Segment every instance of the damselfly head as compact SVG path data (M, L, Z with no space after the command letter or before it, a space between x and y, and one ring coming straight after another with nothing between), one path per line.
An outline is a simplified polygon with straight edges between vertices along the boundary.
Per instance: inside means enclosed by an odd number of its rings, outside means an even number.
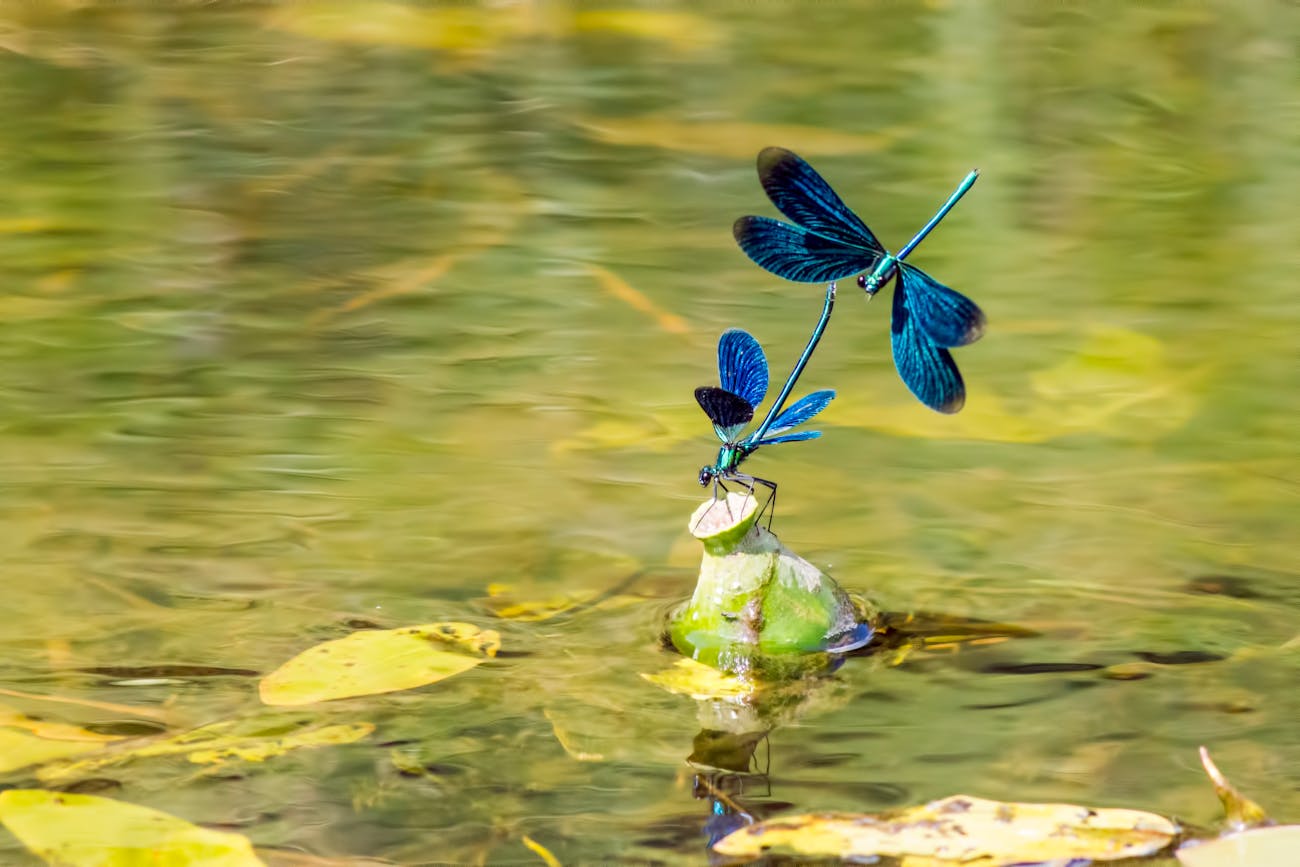
M872 275L860 274L857 278L857 285L866 292L868 296L873 296L879 291L880 285L877 279Z
M704 487L708 485L713 481L715 474L712 467L706 466L701 469L698 478L700 486Z

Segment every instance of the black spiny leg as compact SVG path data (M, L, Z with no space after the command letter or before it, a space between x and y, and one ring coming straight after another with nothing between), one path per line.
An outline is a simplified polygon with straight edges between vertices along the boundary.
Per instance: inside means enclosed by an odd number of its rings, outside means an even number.
M712 509L717 507L720 502L725 503L725 499L719 496L719 489L725 494L729 493L720 473L710 473L712 488L712 494L713 504L700 517L691 529L693 534L700 524ZM703 485L709 482L702 482Z
M775 512L775 504L777 492L777 484L769 480L762 479L755 477L752 481L757 484L761 484L769 488L771 492L767 501L760 510L759 515L756 521L761 521L763 512L770 508L768 514L767 529L770 531Z
M774 513L774 505L777 488L777 484L769 480L763 479L746 474L736 473L728 474L728 479L736 482L745 488L750 496L755 496L754 485L762 485L770 489L771 493L768 499L759 510L755 523L761 521L763 513L771 506L773 511L768 515L767 528L770 532L771 523Z

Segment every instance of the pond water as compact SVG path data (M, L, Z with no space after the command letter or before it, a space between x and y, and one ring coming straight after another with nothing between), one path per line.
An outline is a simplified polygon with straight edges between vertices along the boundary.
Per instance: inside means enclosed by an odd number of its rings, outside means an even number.
M2 709L111 734L140 734L262 715L256 678L312 644L362 628L460 620L502 633L498 658L438 685L303 710L314 721L374 723L366 740L207 771L165 757L101 771L71 786L240 832L262 847L353 862L539 864L525 836L565 863L702 863L711 804L687 761L710 712L641 678L674 662L658 638L664 612L691 593L700 550L685 528L717 444L691 390L714 381L717 334L741 326L764 342L775 375L792 364L821 308L821 288L784 282L750 264L730 236L740 214L776 215L755 178L754 155L774 143L808 157L892 250L909 238L973 165L982 179L910 261L980 302L990 322L983 340L956 352L970 395L961 415L932 414L907 394L889 358L888 300L846 291L799 389L837 388L818 441L763 450L746 467L782 485L774 529L788 546L887 610L1009 624L1034 635L851 658L770 732L753 759L768 773L714 780L757 816L814 810L873 811L956 794L1143 808L1211 827L1222 814L1195 758L1204 743L1235 782L1279 818L1300 819L1297 466L1300 190L1299 20L1288 4L848 4L434 5L292 3L179 6L53 2L0 9L0 403L0 502L6 621L0 636ZM0 862L40 863L0 829ZM4 786L34 786L31 770L6 773ZM507 617L529 602L560 608Z

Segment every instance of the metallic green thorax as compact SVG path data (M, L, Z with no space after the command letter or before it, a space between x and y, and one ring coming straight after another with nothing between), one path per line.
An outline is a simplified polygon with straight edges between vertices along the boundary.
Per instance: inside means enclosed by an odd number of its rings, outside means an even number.
M938 224L973 185L978 177L978 170L971 170L954 192L936 213L896 255L886 253L871 271L858 277L858 285L871 296L881 289L896 272L898 263L905 259Z
M735 471L741 462L747 457L751 450L739 444L724 444L720 449L714 464L710 469L717 475L729 474Z
M877 264L872 271L859 277L859 286L866 291L868 295L874 295L895 275L899 259L892 254L887 253Z

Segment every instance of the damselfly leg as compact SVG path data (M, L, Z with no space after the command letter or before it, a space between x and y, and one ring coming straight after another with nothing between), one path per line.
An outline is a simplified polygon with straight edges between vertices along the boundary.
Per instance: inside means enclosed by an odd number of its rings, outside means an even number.
M727 497L730 492L720 474L709 472L707 481L702 473L702 484L712 484L712 504L699 517L691 528L691 532L695 533L698 529L700 524L708 518L714 508L718 508L720 504L727 508L729 522L734 520L734 516L731 515L729 501Z
M703 520L709 516L713 509L721 505L726 508L727 521L731 523L739 519L744 513L750 498L756 499L755 485L766 486L770 491L768 498L760 508L754 522L761 522L764 513L771 507L772 511L768 513L767 527L769 531L774 513L774 505L777 486L774 482L749 475L732 471L725 473L709 473L704 484L712 483L712 504L700 516L692 527L692 532L696 531ZM732 491L728 486L728 481L746 491L745 499L741 501L741 514L734 514L731 510L731 502L728 497Z
M767 515L767 528L769 532L774 515L777 486L775 482L750 475L734 472L727 475L727 479L735 482L745 488L750 497L755 497L755 485L761 485L769 489L770 493L766 501L759 510L755 523L761 522L765 511Z

